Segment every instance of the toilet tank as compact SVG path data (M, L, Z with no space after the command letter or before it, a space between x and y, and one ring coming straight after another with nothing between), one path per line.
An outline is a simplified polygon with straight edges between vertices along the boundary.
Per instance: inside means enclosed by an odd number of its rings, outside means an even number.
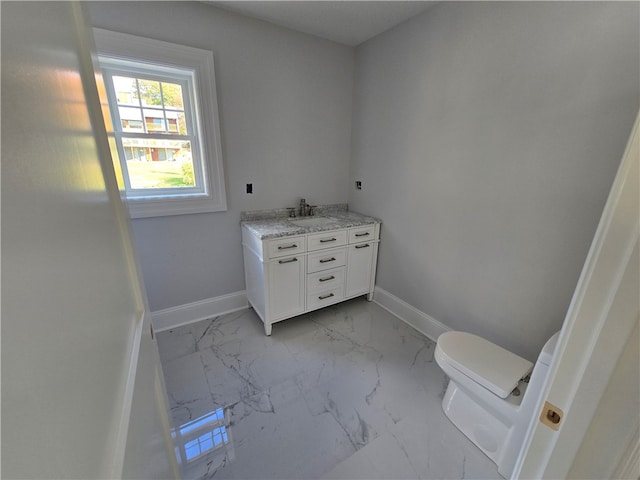
M559 336L562 331L558 331L546 342L542 350L539 355L538 359L538 363L541 363L547 366L549 366L553 357L556 347Z

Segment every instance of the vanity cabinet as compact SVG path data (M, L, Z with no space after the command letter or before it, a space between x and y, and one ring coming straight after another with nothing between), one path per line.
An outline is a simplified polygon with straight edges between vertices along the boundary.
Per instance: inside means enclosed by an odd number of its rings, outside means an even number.
M245 276L248 300L264 323L265 333L270 336L273 323L365 294L372 300L376 267L379 231L379 223L355 227L335 229L301 235L262 239L243 226L242 230Z

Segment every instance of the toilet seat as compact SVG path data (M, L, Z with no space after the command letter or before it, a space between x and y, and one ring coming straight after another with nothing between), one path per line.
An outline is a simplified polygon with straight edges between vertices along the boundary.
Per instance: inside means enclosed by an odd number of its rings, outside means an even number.
M435 355L442 361L446 361L454 368L500 397L505 399L518 384L519 380L531 373L533 366L531 362L480 337L466 332L453 331L442 334L438 339Z

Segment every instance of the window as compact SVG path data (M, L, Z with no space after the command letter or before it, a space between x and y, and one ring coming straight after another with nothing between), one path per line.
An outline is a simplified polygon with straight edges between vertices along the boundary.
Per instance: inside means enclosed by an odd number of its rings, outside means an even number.
M105 86L122 179L131 214L133 218L226 210L226 200L220 141L212 52L204 50L98 29L94 29L100 67Z

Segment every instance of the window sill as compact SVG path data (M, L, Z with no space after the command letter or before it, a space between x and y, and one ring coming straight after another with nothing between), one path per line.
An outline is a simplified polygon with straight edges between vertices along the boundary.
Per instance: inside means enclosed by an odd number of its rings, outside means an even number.
M126 201L132 219L143 218L203 213L223 211L227 209L225 200L220 201L208 196L200 195L198 196L166 197L146 198L127 198Z

